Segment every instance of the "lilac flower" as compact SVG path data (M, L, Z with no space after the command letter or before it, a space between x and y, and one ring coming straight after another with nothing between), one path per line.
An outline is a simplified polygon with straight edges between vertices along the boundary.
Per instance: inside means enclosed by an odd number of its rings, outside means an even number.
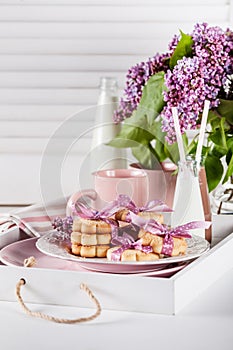
M171 54L161 54L163 55L156 54L156 55L148 60L148 61L137 64L129 69L126 78L126 87L124 91L124 97L120 99L120 105L119 109L115 112L114 117L114 122L118 123L131 116L133 112L137 107L140 101L142 94L143 88L150 77L157 72L169 69L168 68L168 61Z
M196 128L196 121L200 110L203 106L206 92L204 80L204 70L201 62L198 57L190 58L184 57L183 59L178 61L172 72L169 69L165 76L165 83L168 89L169 90L164 92L164 100L166 104L161 114L163 121L163 129L167 134L167 140L171 143L175 141L175 134L172 113L172 107L177 105L178 109L181 130L182 134L188 127L192 128Z
M60 232L68 234L68 235L72 233L73 218L70 216L68 216L62 219L61 217L56 217L53 222L52 224L53 228Z
M229 28L225 31L218 27L211 27L206 23L196 24L191 34L193 41L191 57L184 57L178 61L173 70L169 69L169 60L177 46L179 39L176 34L168 45L168 52L162 55L158 54L146 61L136 65L128 70L124 96L120 101L119 109L115 112L114 119L116 123L120 122L126 118L130 117L140 102L144 86L152 75L160 71L165 71L165 85L168 89L163 93L165 105L161 113L163 130L167 133L166 139L170 143L175 142L175 133L171 109L174 105L178 107L180 125L182 134L189 128L196 128L201 114L203 110L205 98L210 101L210 108L216 108L219 104L219 99L220 93L226 82L229 74L233 74L233 33Z
M228 58L226 64L226 70L227 74L232 75L233 73L233 31L232 31L228 28L226 31L226 51L228 54Z
M172 55L175 50L177 45L179 41L179 37L178 35L174 35L174 36L171 41L168 45L168 47L170 55Z
M163 129L167 134L166 138L169 143L175 142L175 134L173 120L171 110L172 106L177 106L178 108L181 131L183 133L189 128L196 128L196 124L203 109L205 99L211 100L211 108L218 106L219 102L218 95L227 78L231 66L232 58L228 55L232 50L232 40L230 40L232 33L227 37L225 32L218 27L210 27L205 23L195 25L192 33L193 45L193 58L187 58L185 56L182 60L178 61L172 72L169 70L165 76L165 84L169 91L164 93L164 100L166 104L161 114L163 121Z

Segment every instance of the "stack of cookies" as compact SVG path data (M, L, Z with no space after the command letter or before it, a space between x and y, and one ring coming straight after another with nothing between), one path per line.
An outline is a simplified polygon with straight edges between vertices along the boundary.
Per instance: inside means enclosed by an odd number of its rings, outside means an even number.
M114 219L108 218L107 223L105 220L97 219L79 218L81 217L74 218L73 223L71 237L71 252L78 256L86 258L108 258L110 261L117 257L121 261L152 261L157 260L166 256L172 256L185 255L187 248L187 243L184 238L172 237L172 244L165 241L163 235L158 235L148 232L141 228L137 224L133 224L132 213L126 208L120 208L115 214ZM140 239L140 244L144 247L150 247L145 249L135 248L134 247L125 249L118 246L112 247L112 231L113 225L118 227L118 234L120 234L121 229L132 237L134 242ZM153 219L163 225L163 215L155 212L146 211L144 212L139 212L138 215L146 220ZM118 221L128 225L127 227L122 226ZM115 252L120 248L120 252Z
M142 229L139 230L138 237L139 237L141 241L143 246L151 246L153 250L153 252L160 255L162 252L164 243L164 239L163 237L159 235L153 234ZM173 243L173 248L170 256L174 256L183 255L186 253L187 245L185 238L182 238L172 237Z
M110 244L112 236L112 229L110 224L104 221L100 220L94 220L79 218L73 220L73 230L71 234L71 250L73 254L83 257L89 258L96 257L103 258L107 256L107 251L110 247Z

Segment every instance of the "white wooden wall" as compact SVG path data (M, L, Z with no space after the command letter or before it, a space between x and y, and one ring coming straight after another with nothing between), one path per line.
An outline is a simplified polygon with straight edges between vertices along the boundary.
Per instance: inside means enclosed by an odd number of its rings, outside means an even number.
M233 18L233 0L227 0L28 0L0 0L0 173L0 205L31 203L40 200L40 184L39 175L41 155L49 138L63 121L72 114L96 104L100 76L117 76L119 87L123 89L125 73L130 66L156 53L165 51L169 41L179 29L189 33L195 23L204 21L224 27L232 26ZM76 151L72 160L78 164L88 150L91 140L87 137ZM63 179L66 192L72 191L74 184L68 177L73 168L70 164ZM82 119L82 112L79 120L88 126L92 125L92 116Z

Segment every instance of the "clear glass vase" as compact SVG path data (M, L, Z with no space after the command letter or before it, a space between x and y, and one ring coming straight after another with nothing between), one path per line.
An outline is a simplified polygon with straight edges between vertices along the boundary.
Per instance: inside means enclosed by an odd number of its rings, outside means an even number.
M171 226L174 227L185 224L192 221L205 221L205 218L201 193L199 181L199 167L196 161L192 159L186 159L186 162L178 162L178 172L176 185L173 206L174 211L171 216ZM200 236L205 238L205 229L193 229L193 234Z

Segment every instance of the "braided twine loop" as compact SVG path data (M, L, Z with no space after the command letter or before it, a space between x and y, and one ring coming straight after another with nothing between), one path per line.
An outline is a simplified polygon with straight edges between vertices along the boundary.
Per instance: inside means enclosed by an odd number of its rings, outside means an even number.
M25 304L21 295L21 287L26 284L26 283L25 279L21 278L16 285L16 293L17 299L19 303L23 309L25 313L31 316L58 323L68 324L72 324L85 322L94 320L96 318L100 315L101 311L101 306L99 302L87 285L83 283L80 285L80 289L85 291L90 299L96 306L96 311L93 315L86 317L82 317L74 319L59 318L45 314L44 313L31 311Z

